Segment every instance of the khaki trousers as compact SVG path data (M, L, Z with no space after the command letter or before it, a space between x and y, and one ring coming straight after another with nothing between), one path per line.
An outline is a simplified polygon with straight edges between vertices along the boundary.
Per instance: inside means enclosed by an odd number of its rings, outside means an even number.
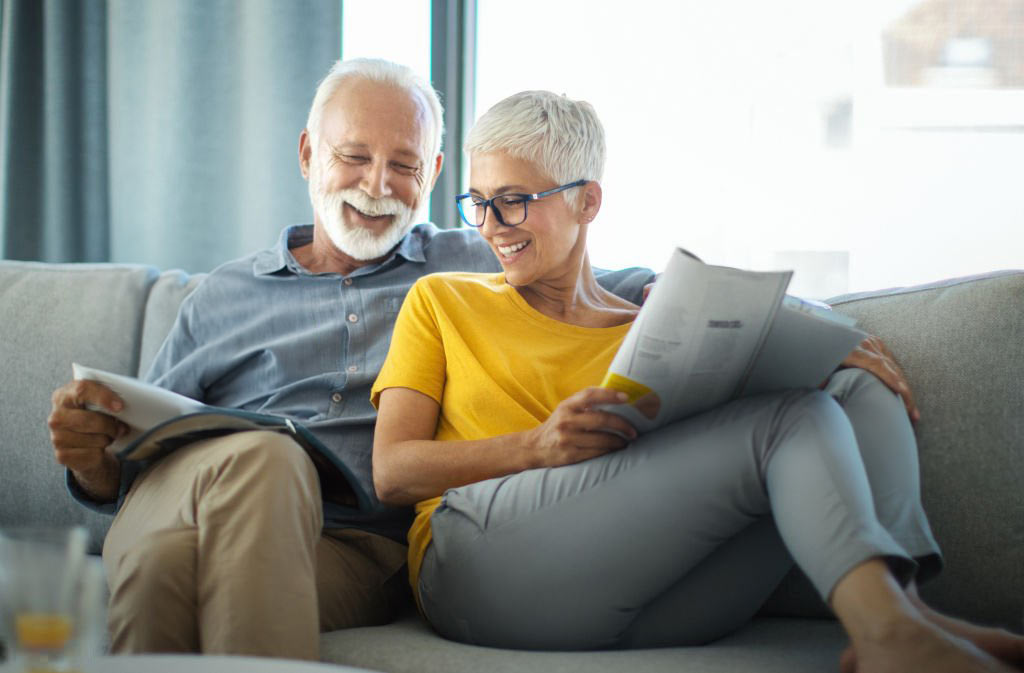
M196 652L318 659L319 631L384 623L390 620L404 583L405 545L358 530L323 530L320 486L313 463L301 448L285 435L271 432L244 432L189 444L160 460L137 477L104 542L103 557L111 593L109 620L112 652L121 653L146 652Z

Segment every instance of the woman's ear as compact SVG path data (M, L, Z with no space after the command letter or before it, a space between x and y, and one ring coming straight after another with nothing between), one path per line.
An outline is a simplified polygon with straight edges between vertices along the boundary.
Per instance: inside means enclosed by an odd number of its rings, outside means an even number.
M602 189L600 183L595 180L591 180L581 187L583 191L583 203L580 215L580 221L588 223L595 219L601 207L602 201Z

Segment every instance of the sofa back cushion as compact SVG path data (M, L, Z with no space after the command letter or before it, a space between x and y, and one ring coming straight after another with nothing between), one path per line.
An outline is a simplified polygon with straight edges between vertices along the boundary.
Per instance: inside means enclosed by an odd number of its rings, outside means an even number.
M77 505L66 492L63 468L54 461L46 422L51 406L50 396L56 388L71 379L71 361L124 374L134 374L138 369L143 312L151 288L159 275L154 268L145 266L68 264L63 265L2 261L0 265L0 464L0 526L85 524L90 530L93 550L98 550L110 521L109 517L95 514Z
M207 274L187 274L179 270L170 270L162 273L152 287L145 308L145 315L141 333L140 351L137 376L142 377L146 374L156 354L171 328L176 318L180 304Z

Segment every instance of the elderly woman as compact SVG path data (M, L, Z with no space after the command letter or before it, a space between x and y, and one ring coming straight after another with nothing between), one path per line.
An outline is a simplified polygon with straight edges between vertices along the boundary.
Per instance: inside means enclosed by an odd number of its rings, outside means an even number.
M639 308L599 287L586 251L586 235L602 204L603 130L591 106L545 92L523 92L498 103L480 119L466 141L471 160L471 190L457 199L462 217L488 241L505 271L499 274L437 274L421 278L405 299L372 400L379 410L373 456L374 485L382 502L416 505L416 517L408 538L411 582L423 614L443 636L473 644L528 649L584 649L707 643L739 627L754 614L795 560L834 610L853 640L844 664L863 670L1000 670L1002 664L951 630L973 638L1008 659L1020 644L1006 633L976 630L935 614L916 598L912 583L939 570L940 556L919 500L916 449L908 415L896 395L863 369L845 369L832 376L826 388L745 398L640 437L624 419L599 409L625 396L597 387Z

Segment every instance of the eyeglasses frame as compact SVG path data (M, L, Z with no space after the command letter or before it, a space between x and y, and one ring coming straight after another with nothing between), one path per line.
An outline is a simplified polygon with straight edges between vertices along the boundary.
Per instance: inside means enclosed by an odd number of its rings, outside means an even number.
M508 227L515 227L525 222L528 217L528 203L564 191L568 189L585 185L589 180L582 179L538 193L531 194L521 193L504 193L475 204L473 208L484 207L484 216L479 224L472 223L464 211L463 201L475 195L471 193L458 194L455 198L460 217L464 223L473 228L481 228L486 222L487 212L493 211L499 224ZM494 200L508 197L521 197L523 201L523 220L514 224L507 224L501 215L500 209L494 206Z

